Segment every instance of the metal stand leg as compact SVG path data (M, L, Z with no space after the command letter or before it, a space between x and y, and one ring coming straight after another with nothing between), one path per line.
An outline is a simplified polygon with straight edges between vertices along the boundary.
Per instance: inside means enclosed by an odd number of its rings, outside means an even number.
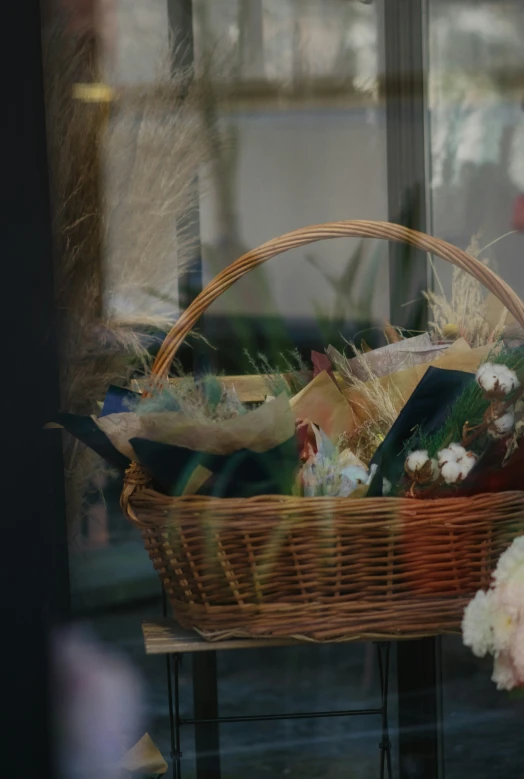
M379 670L382 704L382 730L380 746L380 779L384 779L386 769L388 779L392 779L391 746L389 735L388 704L389 681L390 651L391 646L389 642L382 642L377 644Z
M420 640L399 642L397 646L399 747L400 779L439 779L439 767L442 763L440 752L440 740L441 726L439 714L439 695L438 662L439 644L436 638L425 638Z
M177 654L173 655L167 655L167 675L169 707L171 754L173 769L173 779L181 779L181 760L182 754L181 750L180 731L179 692L179 667L181 660L181 656Z
M217 672L216 651L195 653L192 658L194 710L194 718L201 723L195 722L196 779L220 779L221 775L219 743Z
M179 709L179 668L182 658L179 654L171 655L167 654L166 661L169 714L170 732L170 753L173 769L173 779L181 779L181 760L182 754L181 750L180 727L181 723ZM162 609L164 618L166 618L168 613L168 603L166 593L162 586Z

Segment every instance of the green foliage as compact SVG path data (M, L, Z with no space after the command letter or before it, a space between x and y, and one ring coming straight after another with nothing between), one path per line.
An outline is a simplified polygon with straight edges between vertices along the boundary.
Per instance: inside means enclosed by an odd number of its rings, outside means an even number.
M489 404L476 382L472 382L462 393L453 405L445 424L437 431L429 435L421 434L418 428L406 443L405 448L406 452L416 448L427 449L429 456L434 457L441 450L453 442L459 443L462 438L463 425L467 422L472 427L481 423ZM524 347L508 348L498 343L489 355L486 361L505 365L515 371L521 382L524 382ZM486 440L486 436L479 436L472 445L472 450L478 453L483 450Z
M226 389L218 377L211 374L207 374L200 378L196 378L191 375L179 377L177 381L151 394L151 396L143 399L137 406L137 413L141 415L162 412L178 412L198 422L226 420L247 412L247 408L240 400L232 388Z
M484 397L482 392L476 383L473 383L466 388L453 405L446 421L442 428L429 435L414 435L418 439L417 448L427 449L430 456L434 458L439 451L454 442L461 443L463 426L467 422L472 426L482 423L482 416L490 404ZM476 442L479 447L482 443L480 438ZM410 441L406 449L411 448Z

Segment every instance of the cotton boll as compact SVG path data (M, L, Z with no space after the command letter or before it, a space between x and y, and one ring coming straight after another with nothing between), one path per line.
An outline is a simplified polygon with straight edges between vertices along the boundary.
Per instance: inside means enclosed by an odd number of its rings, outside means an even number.
M459 444L451 443L448 447L438 452L437 457L438 466L441 466L448 462L457 462L467 455L467 450Z
M458 457L462 457L463 456L467 453L464 447L461 445L457 443L451 443L448 448L452 452Z
M443 460L440 471L443 478L446 483L449 484L459 483L465 479L473 468L477 460L476 456L472 453L464 450L465 454L458 459Z
M489 652L493 650L493 637L491 628L492 608L492 591L486 592L479 590L475 596L465 609L462 625L463 641L464 645L470 647L475 655L479 657L483 657Z
M458 483L461 479L461 469L459 463L454 460L450 460L443 463L441 469L441 473L442 477L447 484L451 484Z
M458 462L461 470L461 480L465 479L469 474L474 467L477 461L477 457L471 452L467 452L465 456L461 458Z
M494 419L488 427L488 431L491 436L495 438L507 436L512 432L515 424L515 417L513 409L508 409L504 414Z
M382 491L383 496L386 496L390 494L392 489L392 485L390 481L386 478L384 476L383 480Z
M411 472L415 472L424 468L429 460L429 456L427 450L417 450L409 453L406 459L406 466Z
M480 366L476 374L476 378L477 382L487 397L501 399L519 387L520 383L515 372L506 366L487 362Z
M412 480L422 484L427 483L436 479L438 475L438 465L436 461L429 457L427 450L416 450L409 453L405 462L405 470Z

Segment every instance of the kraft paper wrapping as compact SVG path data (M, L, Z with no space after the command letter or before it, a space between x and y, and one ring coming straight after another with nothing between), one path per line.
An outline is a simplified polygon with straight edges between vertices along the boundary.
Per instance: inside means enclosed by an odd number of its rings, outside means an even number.
M295 434L295 415L291 409L288 399L283 393L270 403L266 403L254 410L240 416L220 422L197 422L177 412L162 412L139 415L134 413L116 414L94 419L96 423L118 450L133 460L137 459L129 442L133 438L143 438L155 442L183 447L195 451L221 455L227 455L244 448L259 453L267 451L289 440Z
M123 771L144 776L162 776L168 771L168 765L148 734L146 733L134 747L125 754L119 764L119 768Z
M461 338L451 345L442 356L428 364L413 366L409 369L400 371L378 379L379 383L388 390L390 397L399 413L430 366L444 369L475 373L481 362L486 359L492 349L492 345L489 345L471 349L465 340ZM360 424L372 418L373 410L368 404L358 389L350 387L343 392Z
M372 372L379 377L383 376L421 364L429 363L438 358L449 348L448 344L437 345L433 343L429 334L424 334L395 342L368 352L358 357L346 360L340 354L337 350L330 346L326 351L328 355L337 366L341 370L346 374L352 374L364 382L370 375L363 366L362 361L364 360Z
M319 427L332 441L336 441L343 432L352 435L356 428L356 422L354 413L347 399L331 378L326 371L322 371L303 389L291 399L290 406L296 419L307 419Z
M507 311L499 299L490 292L485 299L486 320L492 329L499 327L501 323L504 325L503 338L507 341L515 340L520 343L524 338L524 330L517 322L511 313ZM505 317L502 321L502 319L505 312ZM518 343L514 345L522 345Z
M102 417L91 417L97 425L109 439L115 448L132 461L138 460L135 453L129 442L132 438L138 437L142 437L141 417L133 412L112 414Z

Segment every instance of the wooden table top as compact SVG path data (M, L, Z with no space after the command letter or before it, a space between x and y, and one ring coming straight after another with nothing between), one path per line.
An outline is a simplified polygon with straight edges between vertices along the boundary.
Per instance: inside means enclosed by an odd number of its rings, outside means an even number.
M174 653L178 654L198 652L241 649L267 647L288 646L307 642L291 639L262 639L234 638L213 642L207 641L195 632L181 628L175 621L166 619L152 622L144 622L142 626L146 654L169 654Z

